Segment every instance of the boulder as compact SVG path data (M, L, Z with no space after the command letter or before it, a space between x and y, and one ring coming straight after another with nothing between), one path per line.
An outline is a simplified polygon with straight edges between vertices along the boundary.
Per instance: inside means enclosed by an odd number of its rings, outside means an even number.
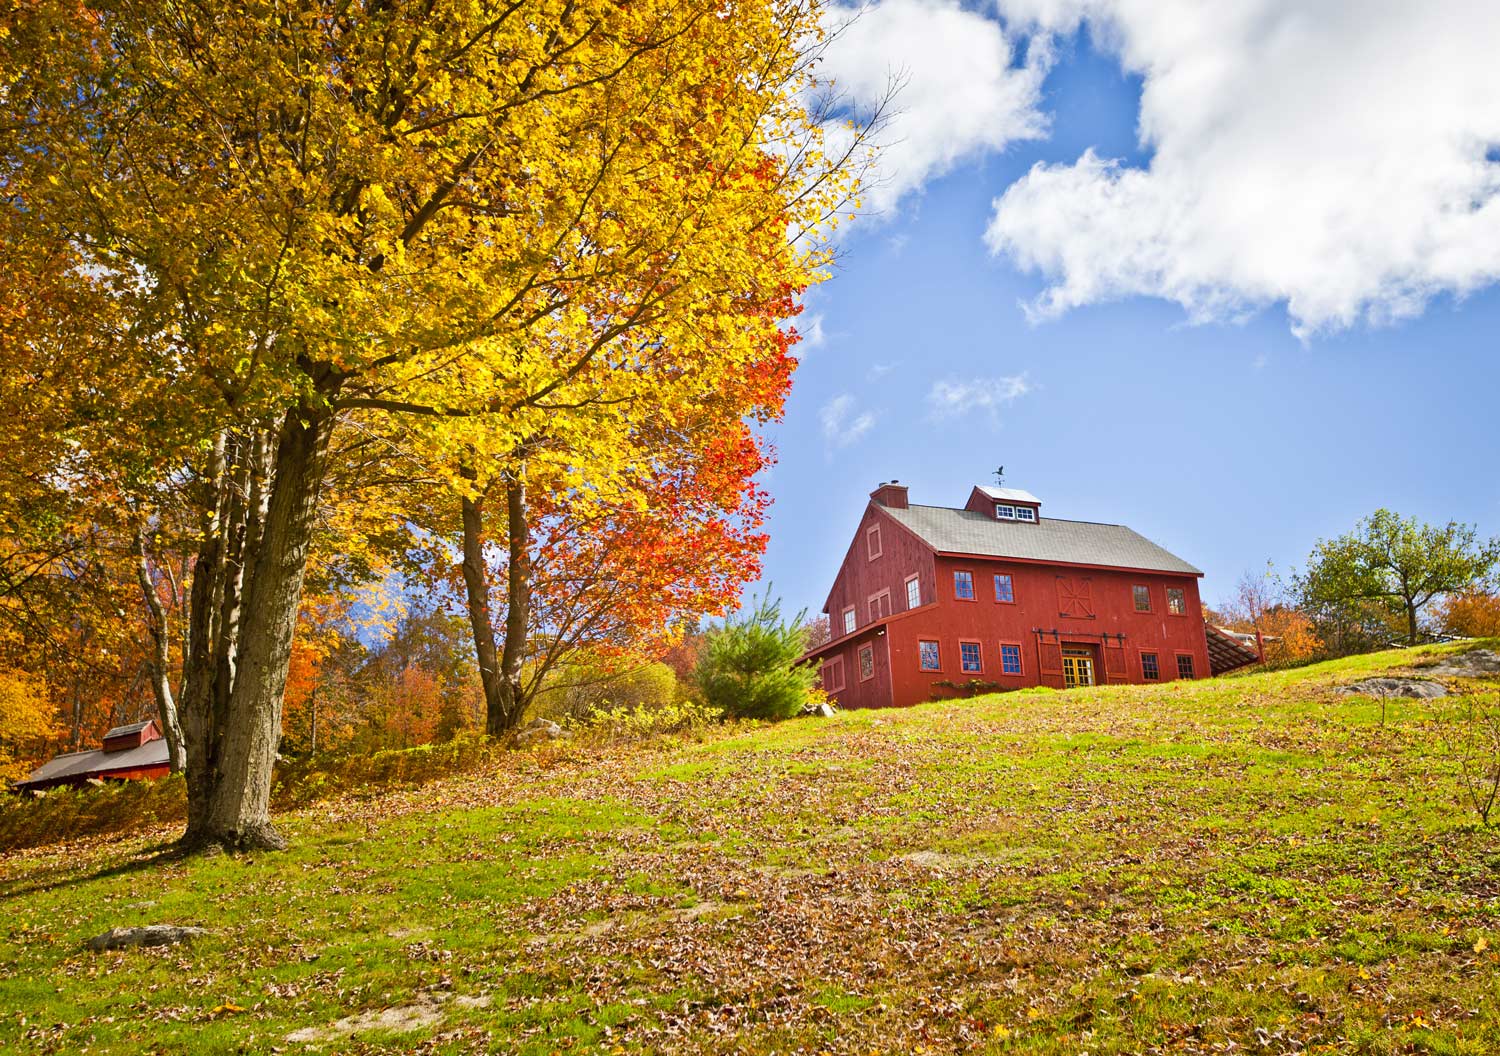
M1440 683L1426 679L1399 677L1375 677L1338 687L1336 692L1342 695L1360 695L1378 698L1402 698L1425 699L1447 696L1447 688Z
M1447 677L1493 677L1500 676L1500 652L1487 649L1475 649L1446 657L1436 665L1423 669L1423 673Z
M156 924L141 927L123 928L114 928L89 940L88 947L95 951L102 951L140 946L149 947L173 945L189 941L208 932L199 927Z
M526 747L539 742L547 742L561 739L566 736L565 731L556 723L543 718L536 718L520 730L516 736L516 744L520 747Z

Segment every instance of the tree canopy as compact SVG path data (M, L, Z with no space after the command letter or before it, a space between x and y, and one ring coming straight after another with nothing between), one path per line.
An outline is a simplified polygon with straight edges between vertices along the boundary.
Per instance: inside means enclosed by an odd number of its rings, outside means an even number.
M1408 642L1415 645L1419 636L1419 618L1425 606L1446 595L1467 590L1488 576L1500 560L1500 540L1480 540L1474 527L1451 521L1442 526L1425 524L1383 508L1359 522L1353 531L1331 540L1319 541L1312 552L1301 587L1305 597L1314 604L1380 603L1398 614L1404 622Z
M178 695L187 757L190 844L278 846L266 806L303 586L320 531L339 523L341 552L363 561L367 539L408 522L391 477L478 504L494 485L568 499L568 508L643 506L656 462L644 425L710 455L728 423L777 414L788 374L786 320L802 290L825 275L827 232L850 193L856 133L837 157L825 156L812 66L822 30L817 2L529 0L506 4L452 0L304 0L290 4L39 0L16 11L0 41L0 222L20 247L5 253L23 297L0 295L6 362L23 372L0 389L9 406L49 416L33 462L10 478L92 484L150 536L169 524L188 561ZM59 496L34 487L39 508Z

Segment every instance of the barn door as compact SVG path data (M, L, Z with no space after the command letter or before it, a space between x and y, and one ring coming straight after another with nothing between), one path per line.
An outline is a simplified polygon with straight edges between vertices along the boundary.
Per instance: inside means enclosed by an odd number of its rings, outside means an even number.
M1128 672L1126 664L1126 656L1123 643L1115 644L1106 642L1103 651L1103 660L1106 681L1112 683L1128 681Z
M1062 682L1063 668L1061 648L1059 643L1042 641L1039 637L1038 644L1038 669L1041 680L1044 684L1061 686Z
M1096 615L1092 599L1091 579L1087 577L1071 577L1057 576L1056 581L1059 615L1065 617L1092 619Z

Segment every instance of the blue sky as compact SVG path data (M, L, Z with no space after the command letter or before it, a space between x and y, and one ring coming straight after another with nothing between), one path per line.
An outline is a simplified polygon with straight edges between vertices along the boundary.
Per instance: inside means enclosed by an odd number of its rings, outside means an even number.
M1155 151L1179 146L1169 136L1143 147L1137 137L1144 77L1122 72L1132 27L1116 25L1114 50L1093 47L1087 31L1059 32L1031 108L1046 117L1046 135L1016 137L998 149L982 146L938 165L897 197L882 217L858 219L846 237L837 274L811 295L799 328L810 331L784 421L769 431L780 461L764 480L774 499L764 577L790 608L819 609L872 487L894 477L909 485L913 502L957 506L1002 463L1008 485L1031 490L1043 500L1043 515L1124 523L1204 569L1203 594L1210 603L1228 594L1243 571L1300 564L1317 538L1338 533L1381 505L1433 521L1464 520L1500 535L1499 360L1492 351L1500 326L1500 293L1488 281L1412 279L1392 294L1387 277L1418 265L1396 260L1351 317L1338 315L1356 282L1330 264L1331 302L1319 287L1321 270L1289 261L1285 297L1263 275L1226 274L1224 263L1195 263L1192 281L1153 292L1112 286L1039 319L1025 308L1074 272L1023 263L1016 251L993 252L985 237L1000 197L1042 163L1063 169L1090 150L1127 168L1151 169ZM933 401L934 385L992 395L994 406L961 413ZM1107 231L1084 255L1136 252ZM1204 291L1230 291L1231 307L1203 310ZM1239 257L1276 262L1251 236ZM1009 71L1023 64L1022 36L1015 30ZM1192 231L1160 251L1183 255ZM1416 284L1420 304L1403 298Z

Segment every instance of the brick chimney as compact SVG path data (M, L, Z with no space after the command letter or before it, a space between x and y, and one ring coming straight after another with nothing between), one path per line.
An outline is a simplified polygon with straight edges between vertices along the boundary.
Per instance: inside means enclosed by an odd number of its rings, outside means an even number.
M893 480L889 482L882 482L879 487L870 493L870 498L875 502L888 508L899 509L908 509L908 488L897 481Z

